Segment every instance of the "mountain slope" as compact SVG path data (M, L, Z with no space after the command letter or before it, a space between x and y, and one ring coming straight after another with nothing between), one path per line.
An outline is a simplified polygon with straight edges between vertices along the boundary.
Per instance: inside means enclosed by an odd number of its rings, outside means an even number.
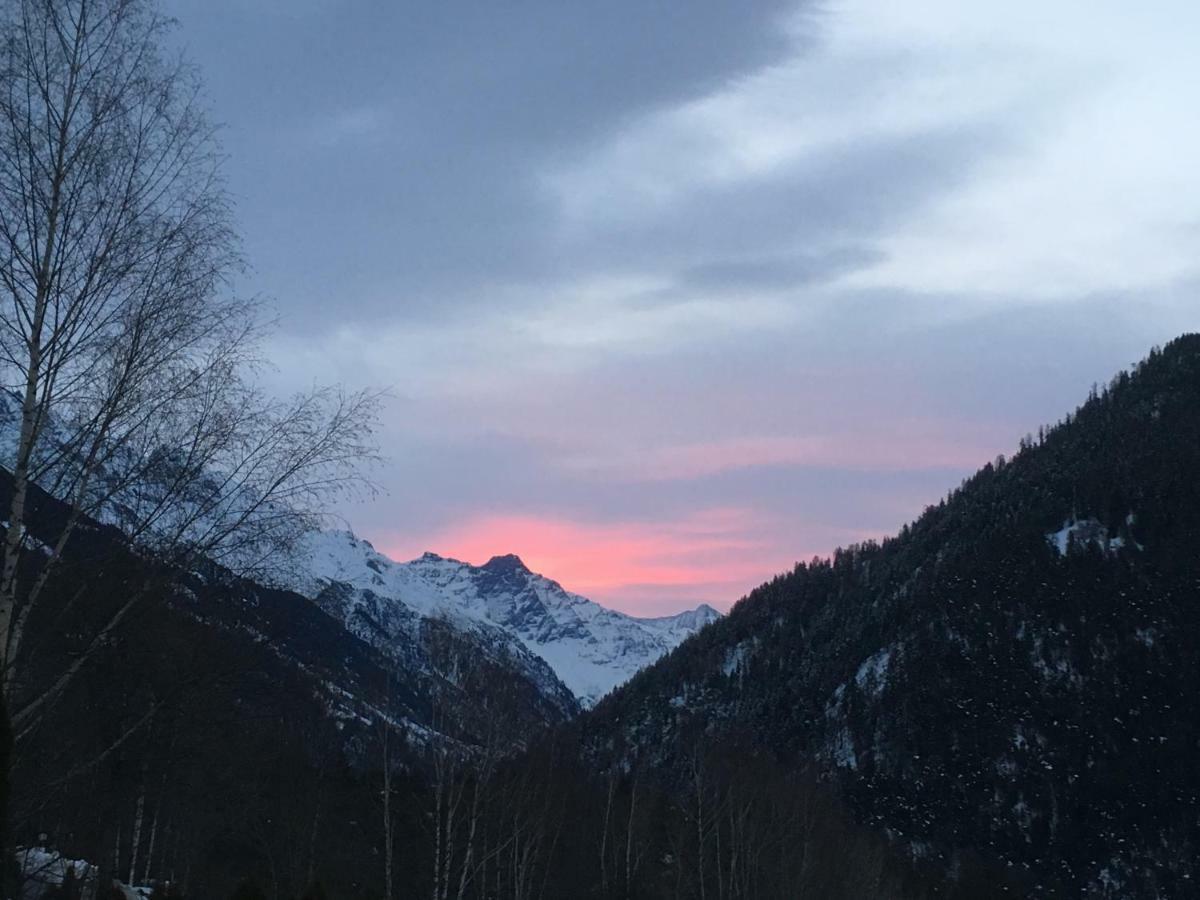
M642 619L611 610L564 589L556 582L530 571L516 555L496 556L480 567L428 553L409 563L395 563L349 532L323 532L310 535L303 552L304 568L292 587L319 601L356 631L381 646L404 639L404 621L416 616L444 619L458 627L484 635L493 643L512 642L511 655L518 660L530 654L553 671L583 705L588 706L720 615L706 604L671 617ZM531 676L546 681L536 662L525 665ZM546 691L555 690L547 680Z
M397 793L405 798L394 825L406 846L424 848L430 799L427 772L434 765L457 772L479 753L511 753L551 725L564 723L579 711L575 700L544 663L507 639L490 643L480 631L412 613L404 641L382 650L356 634L320 604L290 591L268 588L208 564L185 573L147 557L115 527L84 521L31 619L20 671L9 698L15 711L41 696L86 652L88 664L35 720L18 726L8 818L14 843L28 847L49 838L79 858L99 861L106 871L116 849L116 874L181 878L193 897L226 897L247 870L272 872L282 896L299 896L317 868L335 897L378 896L380 768L389 761ZM27 525L34 546L51 541L67 514L63 505L34 486ZM400 881L401 890L427 895L423 867L414 864ZM100 643L95 638L131 596L145 596ZM0 504L11 496L12 478L0 469ZM163 832L147 844L151 815ZM148 820L137 845L142 808Z
M1138 897L1194 896L1200 879L1200 778L1194 759L1200 743L1200 603L1200 335L1175 341L1096 395L1060 425L1024 443L1014 460L990 464L894 539L842 549L830 560L815 560L758 588L732 611L598 706L583 722L590 753L603 763L613 745L666 771L684 769L694 735L735 736L798 766L812 766L841 787L862 821L882 827L916 856L953 869L964 852L983 852L1028 875L1033 894Z
M250 571L257 581L292 590L314 601L368 643L401 661L421 639L420 632L432 618L475 643L484 658L519 669L521 676L538 685L546 700L567 716L582 704L587 707L720 614L705 604L672 617L641 619L606 609L527 569L517 556L497 556L480 568L430 554L407 564L396 563L345 531L315 531L303 536L290 552L261 554L257 545L250 548L254 563ZM97 490L93 517L124 532L144 518L143 506L156 507L158 490L135 479L131 484ZM41 482L52 487L77 461L69 430L51 419L40 446L44 471ZM20 400L9 391L0 391L0 462L14 459L20 419ZM198 513L184 501L180 513L159 518L155 527L140 530L139 543L153 553L159 528L174 535L174 518L185 520ZM158 476L127 451L121 451L117 473L139 472L149 480ZM201 488L210 506L220 491L221 478L214 477ZM234 552L219 561L237 568L244 553ZM103 483L108 474L100 470L96 480ZM214 504L224 510L225 499Z

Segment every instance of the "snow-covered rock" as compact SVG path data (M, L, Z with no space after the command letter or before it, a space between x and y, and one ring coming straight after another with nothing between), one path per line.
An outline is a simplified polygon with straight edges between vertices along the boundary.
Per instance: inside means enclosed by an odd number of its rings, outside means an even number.
M1065 556L1072 544L1081 545L1093 544L1106 553L1116 553L1127 545L1125 539L1119 535L1111 533L1104 524L1094 517L1079 519L1073 517L1064 522L1063 526L1057 531L1045 534L1047 541L1060 555ZM1136 516L1131 512L1125 519L1125 526L1133 526L1136 522ZM1145 549L1135 541L1132 546L1139 551Z
M95 867L87 861L67 858L57 851L41 847L20 847L14 852L20 884L19 900L40 900L45 896L51 896L63 883L69 873L78 885L85 885L94 889L97 872Z
M344 622L363 617L401 640L406 626L422 617L444 619L458 627L488 636L494 642L502 635L546 663L584 706L589 706L644 667L655 661L720 614L706 604L669 617L639 618L615 611L563 589L557 582L529 570L516 555L496 556L480 567L429 553L408 563L395 562L349 531L310 534L300 558L303 562L289 587L311 598L330 597L331 589L342 585L334 611Z
M95 897L98 892L99 868L86 860L67 858L56 850L40 847L20 847L14 852L20 885L19 895L21 900L39 900L57 896L69 873L75 882L78 893L71 892L69 896ZM111 894L120 896L125 900L146 900L154 894L154 885L130 885L114 880L111 884Z

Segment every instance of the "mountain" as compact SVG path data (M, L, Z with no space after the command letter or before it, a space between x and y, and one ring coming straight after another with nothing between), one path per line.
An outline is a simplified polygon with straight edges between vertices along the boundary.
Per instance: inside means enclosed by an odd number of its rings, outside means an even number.
M431 765L465 779L467 761L483 755L514 752L546 728L563 724L578 713L578 703L547 666L508 637L409 613L403 640L379 649L325 609L336 586L319 601L236 577L213 563L182 572L144 554L115 526L83 521L30 621L21 677L7 698L17 712L42 696L88 651L87 667L28 724L18 721L7 818L15 845L29 848L48 840L126 881L170 877L202 897L227 897L246 870L271 870L285 896L299 895L319 858L325 883L341 897L375 894L376 869L362 874L379 852L379 772L386 765L404 803L394 816L397 840L418 847L425 840ZM33 486L27 526L33 547L50 543L68 514L62 503ZM0 504L11 500L12 478L0 469ZM108 626L132 596L142 598L114 628Z
M438 619L442 629L457 630L485 657L502 665L514 666L565 716L591 704L720 615L706 604L670 617L642 619L613 611L563 589L558 583L529 571L516 555L498 556L479 568L429 553L414 562L399 564L378 553L370 544L345 531L313 531L288 554L270 553L263 563L258 545L230 554L223 561L236 565L240 555L255 558L253 570L260 583L291 589L317 603L359 637L402 662L420 642L427 619ZM96 473L103 499L92 512L97 521L125 532L159 502L152 481L164 475L140 463L130 449L122 449L116 473L137 472L148 481L110 486L105 468ZM54 419L45 424L41 452L44 484L57 484L76 459L70 431ZM0 458L14 459L20 419L20 399L9 391L0 391ZM199 514L185 501L177 515L156 514L155 527L140 530L139 542L153 551L158 529L174 535L179 520L190 520ZM221 490L222 479L214 475L201 483L208 504ZM222 509L240 504L237 497L215 504ZM205 519L201 514L193 527L203 531Z
M268 873L282 896L297 896L317 872L335 896L377 895L382 835L390 832L409 860L400 888L427 896L430 823L446 790L470 798L481 761L510 757L546 731L577 717L580 704L543 657L558 654L562 666L578 651L582 661L576 669L598 693L717 615L707 607L664 619L639 620L606 610L531 572L515 557L500 557L479 568L429 555L406 566L390 562L348 534L313 533L306 548L310 567L294 578L305 594L236 577L217 563L201 562L183 571L129 539L116 519L81 522L29 625L22 674L11 697L18 711L50 689L86 652L87 670L57 694L33 727L19 726L9 814L14 842L25 847L51 844L130 882L156 877L180 878L191 896L228 896L245 872ZM28 508L28 543L35 548L52 544L68 513L63 503L34 485ZM389 832L380 829L381 770L386 770L398 798ZM0 505L11 500L12 478L0 469ZM462 825L441 825L459 842ZM128 616L120 612L134 597L141 597ZM42 556L30 553L28 577Z
M298 556L304 561L290 587L316 600L360 636L382 649L403 641L413 623L421 617L441 619L480 636L488 644L508 647L508 654L553 696L556 688L544 670L548 667L584 707L594 705L600 698L721 615L707 605L663 618L639 618L615 611L563 589L557 582L529 570L517 555L495 556L480 567L429 553L408 563L395 563L349 531L312 533Z
M787 770L812 772L846 798L859 822L881 829L914 859L953 874L972 853L993 860L1034 896L1191 897L1200 895L1200 666L1196 642L1200 625L1200 335L1187 335L1154 352L1131 372L1120 374L1061 423L1024 440L1014 458L989 464L891 540L848 547L775 578L601 703L581 721L585 754L597 767L641 768L688 795L702 748L733 747L739 759L766 756Z

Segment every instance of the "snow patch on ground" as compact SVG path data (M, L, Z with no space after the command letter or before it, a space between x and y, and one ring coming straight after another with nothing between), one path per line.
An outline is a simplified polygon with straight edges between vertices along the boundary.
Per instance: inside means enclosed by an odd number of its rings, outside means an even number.
M1045 538L1060 556L1065 556L1072 542L1077 545L1094 544L1107 553L1116 553L1127 545L1125 538L1119 535L1111 535L1107 527L1094 517L1079 519L1072 518L1065 521L1061 529L1046 534ZM1129 513L1125 519L1126 526L1132 526L1137 521L1134 513ZM1132 546L1139 550L1145 549L1135 541Z
M848 728L843 727L837 734L832 747L832 758L839 767L855 770L859 767L853 740Z
M1072 541L1079 543L1099 542L1103 547L1108 541L1108 531L1098 520L1092 518L1080 520L1068 519L1058 531L1046 534L1047 539L1060 555L1065 556Z
M86 861L67 858L55 851L37 847L17 848L15 855L21 883L20 900L37 900L62 884L70 870L79 883L94 881L97 876L96 868Z
M52 896L70 872L78 885L84 888L83 897L95 896L99 871L97 866L85 860L67 858L57 851L41 847L18 848L14 853L20 884L19 900L38 900ZM154 889L152 885L129 885L114 880L112 887L124 900L146 900L152 896Z
M894 655L900 651L899 647L888 646L873 654L861 663L855 675L855 682L860 689L870 692L874 696L879 696L887 686L889 669Z
M722 672L727 677L731 677L740 672L745 665L751 654L752 648L751 642L743 640L727 650L722 665Z

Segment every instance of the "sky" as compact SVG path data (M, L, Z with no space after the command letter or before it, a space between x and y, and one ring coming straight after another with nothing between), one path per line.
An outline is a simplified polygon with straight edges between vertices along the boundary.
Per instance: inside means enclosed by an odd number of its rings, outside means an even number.
M236 289L270 299L281 324L269 343L272 388L284 392L328 382L389 389L381 426L380 496L333 511L358 534L401 561L427 550L477 563L510 551L568 588L625 611L656 616L706 602L723 609L773 574L838 546L892 533L1022 436L1074 409L1090 388L1182 332L1200 329L1200 53L1200 3L1014 0L1001 6L942 0L724 3L653 0L397 3L390 0L167 0L180 46L200 66L228 160L225 171L251 268Z

